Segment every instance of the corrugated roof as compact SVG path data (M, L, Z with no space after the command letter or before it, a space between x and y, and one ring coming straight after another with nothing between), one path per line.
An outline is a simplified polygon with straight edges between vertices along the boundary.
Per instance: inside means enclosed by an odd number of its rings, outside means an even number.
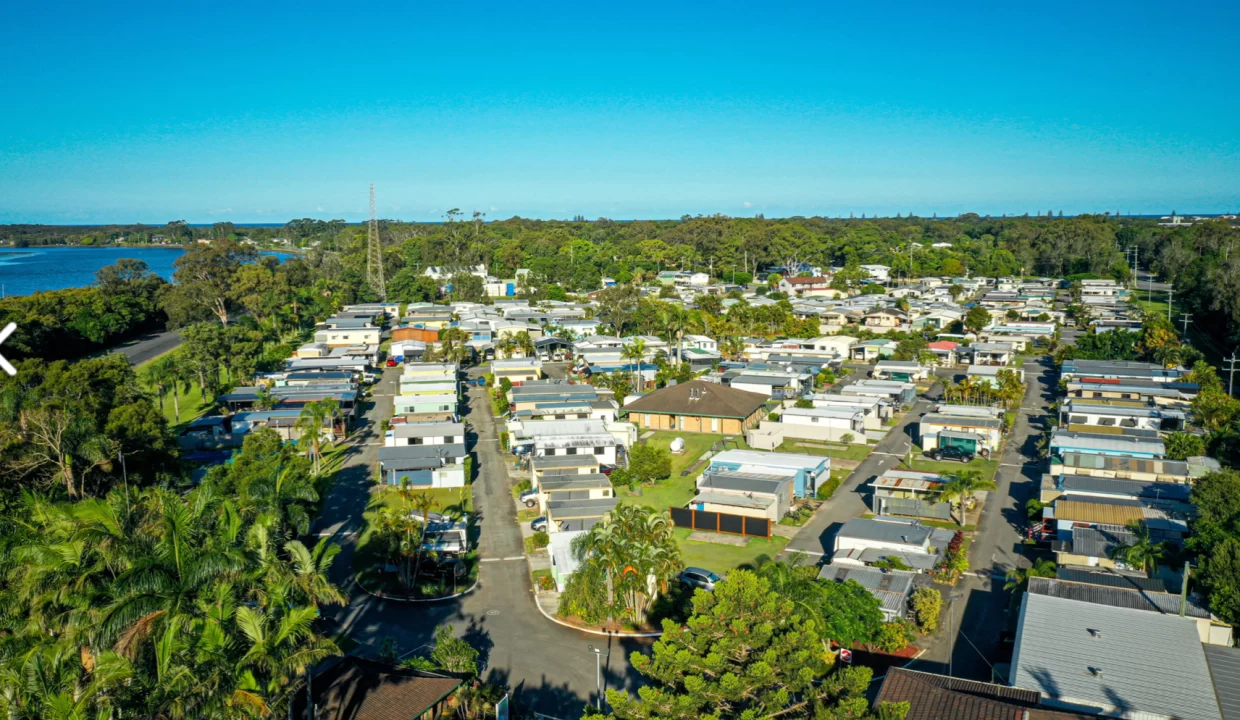
M945 427L976 427L992 429L1002 428L1002 421L994 418L974 417L958 415L950 415L939 413L926 413L919 422L924 425L933 425Z
M1129 589L1065 581L1057 578L1034 577L1029 579L1028 592L1043 595L1103 605L1179 616L1181 599L1178 594L1145 591L1133 588ZM1186 617L1210 619L1210 611L1203 607L1199 597L1189 596L1185 610Z
M1059 488L1068 492L1096 493L1127 497L1165 500L1188 501L1192 488L1187 484L1098 477L1087 475L1064 474L1059 477L1057 484Z
M1095 523L1125 527L1130 523L1142 521L1147 517L1141 504L1137 502L1128 503L1122 502L1105 502L1074 500L1062 497L1054 504L1054 517L1060 520Z
M906 608L908 597L913 587L913 579L917 573L905 571L889 570L832 563L822 567L818 575L819 579L840 582L855 581L877 598L885 610L901 615Z
M1147 453L1162 456L1165 452L1165 444L1159 439L1104 435L1057 430L1051 435L1050 448L1065 447L1080 450L1090 450L1129 453Z
M698 490L717 490L743 492L753 492L769 494L776 494L792 481L792 476L784 475L763 475L748 473L708 472L702 475L698 482Z
M883 703L909 702L909 711L904 720L1084 720L1087 716L1039 709L1040 694L1033 691L892 667L888 671L875 701L875 710Z
M1140 712L1161 714L1181 720L1222 720L1195 623L1178 617L1027 593L1023 597L1012 664L1012 685L1037 691L1049 698L1105 709L1121 708L1131 716Z
M586 489L612 488L610 480L604 473L577 473L573 474L558 475L546 474L542 475L539 481L539 489L545 493Z
M707 493L697 494L690 502L695 504L704 503L764 510L776 502L776 498L770 496L721 493Z
M864 518L857 517L849 519L837 533L837 538L843 537L878 541L919 547L924 545L931 536L931 528L922 525L917 520L910 521L894 519Z
M1219 706L1224 720L1240 720L1240 649L1206 644L1204 648L1207 664L1210 671Z
M460 423L406 423L391 426L394 437L403 438L420 438L424 437L449 436L464 436L464 425Z
M538 456L533 459L533 465L539 471L558 468L575 468L599 465L598 457L590 454L572 455Z
M1172 584L1162 579L1151 579L1144 576L1123 574L1109 570L1098 570L1061 566L1056 571L1058 579L1074 582L1130 589L1145 590L1155 592L1178 592L1178 583L1173 588Z
M557 521L569 519L598 518L605 515L618 504L618 498L610 498L579 500L549 500L546 504L548 515Z

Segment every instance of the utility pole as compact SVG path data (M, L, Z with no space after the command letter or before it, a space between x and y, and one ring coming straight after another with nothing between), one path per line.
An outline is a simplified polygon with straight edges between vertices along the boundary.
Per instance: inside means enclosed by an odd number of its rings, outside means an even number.
M1234 373L1236 369L1236 365L1238 358L1233 350L1233 355L1229 358L1222 359L1229 364L1228 373L1229 371L1229 395L1232 395L1234 383Z
M1182 313L1183 331L1183 339L1187 340L1187 326L1192 320L1190 315L1186 313Z
M1168 293L1167 301L1168 305L1167 310L1167 317L1168 323L1171 323L1171 311L1173 304L1173 295L1174 291L1173 287L1169 286Z
M367 253L368 258L367 279L371 287L378 295L381 301L386 301L386 293L384 275L382 251L377 224L374 185L370 183Z

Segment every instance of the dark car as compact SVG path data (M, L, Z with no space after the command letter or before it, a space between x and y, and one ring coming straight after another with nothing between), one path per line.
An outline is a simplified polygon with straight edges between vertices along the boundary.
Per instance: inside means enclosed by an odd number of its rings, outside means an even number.
M541 531L545 532L548 528L548 521L546 516L541 516L531 521L530 526L532 530L536 532Z
M970 452L954 446L947 446L933 449L927 453L934 461L951 460L969 464L974 458L974 454Z
M687 567L679 574L679 580L682 584L695 588L699 588L713 592L716 584L724 578L713 572L702 568L694 567Z

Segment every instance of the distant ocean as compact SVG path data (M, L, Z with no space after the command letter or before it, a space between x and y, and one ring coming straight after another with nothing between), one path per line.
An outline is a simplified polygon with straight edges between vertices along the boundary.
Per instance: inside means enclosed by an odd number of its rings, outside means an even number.
M0 250L0 292L7 296L32 294L36 292L86 286L94 282L96 271L123 258L144 260L151 270L168 280L172 279L175 262L185 251L178 247L152 247L146 248L124 247L51 247L7 250ZM291 255L287 253L264 253L285 259Z

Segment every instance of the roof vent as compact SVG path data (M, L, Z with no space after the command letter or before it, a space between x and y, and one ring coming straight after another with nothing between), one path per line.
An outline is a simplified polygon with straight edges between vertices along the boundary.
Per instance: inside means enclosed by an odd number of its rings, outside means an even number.
M1088 629L1091 636L1097 639L1101 639L1103 635L1101 629Z
M1097 678L1103 678L1103 669L1099 667L1090 667L1089 670L1092 675Z

